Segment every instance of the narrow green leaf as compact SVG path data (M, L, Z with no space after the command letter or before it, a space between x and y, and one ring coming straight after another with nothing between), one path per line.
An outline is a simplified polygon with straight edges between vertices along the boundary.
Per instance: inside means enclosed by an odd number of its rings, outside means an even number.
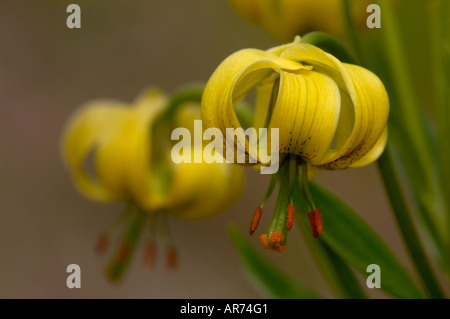
M378 160L379 169L386 189L386 192L390 200L394 215L398 226L403 236L403 239L409 251L409 254L418 272L421 276L422 282L427 289L430 296L434 298L443 298L444 295L435 276L424 249L423 248L413 222L409 208L407 204L401 188L399 179L396 172L391 153L389 143L383 154Z
M445 27L445 22L450 19L450 15L448 1L435 0L433 1L427 1L428 17L430 28L430 33L432 58L431 60L432 64L433 86L434 89L433 94L435 100L436 118L436 124L438 147L438 154L440 167L441 185L443 196L442 200L445 212L443 218L439 221L445 225L447 230L450 223L450 168L449 164L450 160L450 145L447 140L450 135L450 92L449 94L450 83L449 70L450 66L448 58L448 34L449 30ZM442 250L447 253L442 254L443 259L442 264L449 275L450 272L450 257L448 253L450 246L450 239L449 232L447 231L443 235Z
M366 271L369 264L376 264L380 266L381 270L381 288L395 297L400 298L423 298L422 294L406 270L388 247L376 233L349 207L339 199L323 188L315 184L311 184L311 190L318 207L322 213L324 224L324 228L323 232L320 236L324 243L347 263L352 266L358 271L365 276L369 275ZM301 209L303 214L307 214L306 205L298 205ZM298 197L296 202L300 203L302 198Z
M311 234L308 217L304 212L300 213L296 209L296 219L297 223L300 228L304 238L309 246L310 250L323 274L329 284L337 297L349 299L366 299L367 296L354 274L348 265L319 237L319 239L315 239ZM305 204L295 202L295 208Z
M254 283L260 288L264 290L271 298L291 299L313 299L320 298L317 294L313 292L308 288L301 285L270 263L263 257L255 251L255 250L236 225L230 225L228 228L229 233L235 248L242 263L248 273L252 278Z
M417 94L417 89L414 85L411 74L412 66L408 64L405 41L401 34L401 29L398 22L398 15L392 2L387 0L378 0L382 13L382 22L384 26L380 29L382 36L377 45L383 48L387 64L390 70L388 75L390 79L386 81L386 77L380 74L383 81L386 85L392 106L390 116L390 139L397 151L414 199L424 226L433 243L440 251L441 262L446 263L442 258L447 253L444 242L448 232L445 221L446 207L444 190L441 181L443 174L439 172L439 160L430 135L427 130L423 109ZM414 37L414 48L418 37ZM429 66L433 69L433 63ZM427 12L426 7L423 13Z

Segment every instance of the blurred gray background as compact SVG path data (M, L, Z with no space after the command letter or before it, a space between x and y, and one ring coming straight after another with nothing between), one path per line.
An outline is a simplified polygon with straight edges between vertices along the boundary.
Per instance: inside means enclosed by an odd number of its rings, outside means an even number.
M159 254L155 269L151 271L142 266L143 250L141 245L124 280L118 284L111 284L103 278L102 271L108 258L95 255L94 247L99 234L116 219L121 209L121 205L107 205L92 202L77 193L62 163L59 149L61 132L66 119L80 104L93 98L105 97L131 101L146 86L157 86L170 92L189 81L206 81L220 62L228 55L241 48L252 47L266 49L279 43L237 15L226 0L114 1L110 0L74 1L82 7L82 29L69 30L66 26L66 8L72 1L31 1L1 0L0 5L0 293L0 298L257 298L266 297L246 280L226 230L227 223L236 223L246 232L255 207L259 205L269 181L267 176L262 176L251 169L246 170L248 178L244 196L231 211L213 219L192 222L170 218L169 222L179 253L179 265L176 271L167 271L164 266L164 255ZM375 164L364 168L318 174L317 180L343 198L373 227L410 270ZM328 297L332 295L308 251L298 230L294 227L288 238L290 246L283 254L268 258L293 277ZM66 266L72 263L80 264L82 288L69 290L66 286ZM265 210L258 234L268 226L275 196ZM383 293L365 288L372 297L386 297ZM260 251L265 252L255 235L251 240Z

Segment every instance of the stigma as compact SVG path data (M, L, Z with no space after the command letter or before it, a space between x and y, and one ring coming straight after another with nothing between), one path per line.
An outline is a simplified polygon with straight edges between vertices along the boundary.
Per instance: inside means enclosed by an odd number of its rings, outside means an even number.
M283 235L281 231L276 231L272 233L271 234L267 240L267 234L264 234L260 236L260 240L263 244L265 248L266 249L270 249L273 251L281 252L285 250L288 246L288 244L283 237Z

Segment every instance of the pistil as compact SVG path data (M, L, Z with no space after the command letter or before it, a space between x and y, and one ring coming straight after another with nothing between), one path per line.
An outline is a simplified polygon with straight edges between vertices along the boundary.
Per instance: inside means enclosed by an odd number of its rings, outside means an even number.
M269 249L280 252L287 248L287 236L288 226L290 223L288 219L288 210L291 211L288 207L292 199L292 194L293 188L290 184L290 170L289 159L287 158L282 164L280 168L280 188L271 224L270 225L266 234L260 236L260 239L266 249ZM292 220L292 213L290 217Z
M129 263L140 238L146 221L148 217L147 213L146 213L134 205L130 204L127 209L127 214L131 214L131 221L128 227L127 231L123 237L119 248L116 254L110 263L106 268L106 274L108 278L115 281L119 280L122 276Z

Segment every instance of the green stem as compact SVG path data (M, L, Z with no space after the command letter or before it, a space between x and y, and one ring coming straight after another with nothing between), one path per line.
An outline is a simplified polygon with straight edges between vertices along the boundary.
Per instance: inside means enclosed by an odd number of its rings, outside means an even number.
M151 143L152 151L151 165L155 173L154 181L157 181L158 186L155 188L162 194L166 194L169 190L172 183L173 175L172 167L167 163L170 163L170 154L166 150L170 149L171 145L171 141L170 138L161 138L161 135L165 135L169 137L173 127L172 122L178 108L189 102L199 102L200 104L204 88L204 84L190 84L177 91L169 101L165 110L159 114L158 118L154 120L154 124L150 127L152 139Z
M397 223L403 236L403 240L408 248L410 256L414 263L416 270L420 273L423 284L426 286L429 295L433 298L444 298L443 292L439 286L427 257L421 244L413 223L406 201L402 192L400 182L397 175L392 158L390 150L388 145L378 161L379 169L383 179L387 194L390 200Z
M343 5L343 9L347 33L350 38L350 42L352 43L353 49L357 57L360 61L359 62L365 65L366 64L364 60L366 55L362 44L353 20L351 12L351 7L350 0L344 0L342 4Z
M340 41L328 34L323 32L311 32L301 37L302 42L308 43L322 48L336 57L342 62L350 63L355 65L355 58L350 54L346 48Z
M201 102L201 100L204 88L204 84L191 84L188 86L184 87L177 92L173 96L170 100L165 112L161 114L161 118L159 119L163 122L166 122L173 118L175 112L178 107L187 102Z
M191 84L180 89L173 96L170 100L166 109L160 116L160 122L164 125L172 119L178 107L182 106L184 103L193 102L201 103L203 93L205 85L201 83L196 84ZM251 108L246 103L242 101L235 108L237 116L243 127L250 127L253 123L253 117Z

